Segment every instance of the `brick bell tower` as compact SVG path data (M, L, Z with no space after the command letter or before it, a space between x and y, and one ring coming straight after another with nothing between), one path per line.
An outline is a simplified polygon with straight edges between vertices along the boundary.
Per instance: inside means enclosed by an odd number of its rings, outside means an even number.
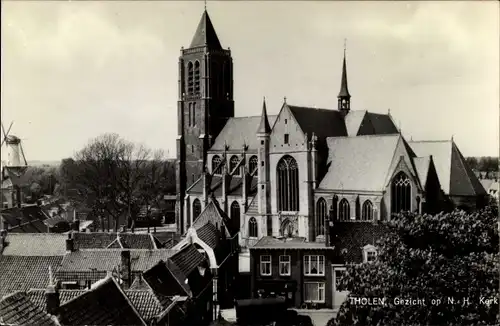
M233 66L230 48L223 49L207 12L205 9L189 48L182 48L179 60L179 73L178 86L179 90L178 113L177 159L176 174L177 205L176 216L177 229L180 234L186 232L184 221L184 200L187 190L202 174L206 167L207 151L230 117L234 117L233 84Z

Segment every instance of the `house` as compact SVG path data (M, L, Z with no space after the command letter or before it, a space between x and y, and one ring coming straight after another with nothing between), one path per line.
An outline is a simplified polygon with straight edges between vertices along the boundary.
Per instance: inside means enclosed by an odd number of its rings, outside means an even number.
M334 260L334 248L318 242L306 242L304 238L288 238L278 239L266 236L260 239L250 250L250 268L252 272L251 285L253 298L260 298L281 297L285 299L289 307L300 308L333 308L332 287L332 264Z
M4 297L0 301L0 324L5 325L25 325L62 326L55 317L50 315L31 302L27 294L20 291L16 292Z
M49 217L38 205L24 205L23 206L4 209L0 211L0 219L1 217L0 229L15 233L44 233L49 231L49 227L45 222Z

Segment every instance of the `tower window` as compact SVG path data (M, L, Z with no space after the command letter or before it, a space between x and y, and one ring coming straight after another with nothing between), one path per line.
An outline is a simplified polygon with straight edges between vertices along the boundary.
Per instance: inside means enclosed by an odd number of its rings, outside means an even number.
M284 144L289 144L289 134L284 134Z
M192 62L189 62L188 65L188 76L187 80L188 84L187 91L188 89L188 94L192 94L194 90L194 67Z
M200 65L199 61L196 61L194 65L194 91L196 94L200 92Z

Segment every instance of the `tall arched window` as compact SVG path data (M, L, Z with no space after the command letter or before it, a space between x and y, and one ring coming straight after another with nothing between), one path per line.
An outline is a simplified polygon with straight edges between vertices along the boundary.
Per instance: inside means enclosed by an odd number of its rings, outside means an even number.
M411 184L410 180L406 174L400 171L393 180L391 186L391 213L399 213L402 211L411 211Z
M350 206L348 201L344 198L339 203L339 220L344 221L350 220Z
M325 221L328 213L326 200L324 198L320 198L317 203L316 206L316 236L321 236L325 235Z
M251 237L258 237L258 228L256 219L254 217L250 217L249 221L248 222L248 236Z
M240 229L240 206L238 202L237 201L233 201L230 207L230 216L232 224L236 231Z
M298 166L296 160L290 156L285 156L278 161L277 170L277 184L278 211L299 211L299 185Z
M360 218L364 221L369 221L373 220L373 205L370 200L366 200L363 204L362 211L362 218Z
M249 169L250 173L256 173L253 175L258 175L257 170L258 164L258 160L257 156L252 156L249 160Z
M356 220L360 220L362 219L361 212L361 208L359 196L356 197L355 206L355 218Z
M193 63L191 62L189 62L187 66L187 75L188 73L187 80L188 84L187 86L188 94L192 94L194 90L194 70Z
M235 155L233 155L230 160L230 171L233 172L233 170L237 167L239 162L239 158ZM237 169L233 174L237 176L240 175L239 170L241 169Z
M194 65L194 91L195 93L199 93L200 91L200 65L199 61L196 61Z
M212 170L214 174L221 174L222 170L222 166L219 166L221 162L221 160L220 156L216 155L215 154L212 158Z
M192 220L195 221L197 217L201 214L201 203L199 199L195 199L193 202L192 207L193 205L193 216Z

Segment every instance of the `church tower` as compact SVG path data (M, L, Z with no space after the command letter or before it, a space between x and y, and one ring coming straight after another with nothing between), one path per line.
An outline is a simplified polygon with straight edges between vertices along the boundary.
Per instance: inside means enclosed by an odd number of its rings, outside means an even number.
M350 108L350 100L351 96L350 96L348 88L346 62L346 50L344 47L344 54L342 70L341 85L340 91L338 95L338 109L343 115L344 117L349 112Z
M176 175L177 201L176 219L178 232L182 233L186 231L183 221L183 204L186 191L202 174L206 166L206 153L229 118L234 116L233 85L233 67L230 49L223 49L210 19L208 12L205 9L189 48L182 48L179 60L179 74L178 85L179 91L178 116L177 159Z

